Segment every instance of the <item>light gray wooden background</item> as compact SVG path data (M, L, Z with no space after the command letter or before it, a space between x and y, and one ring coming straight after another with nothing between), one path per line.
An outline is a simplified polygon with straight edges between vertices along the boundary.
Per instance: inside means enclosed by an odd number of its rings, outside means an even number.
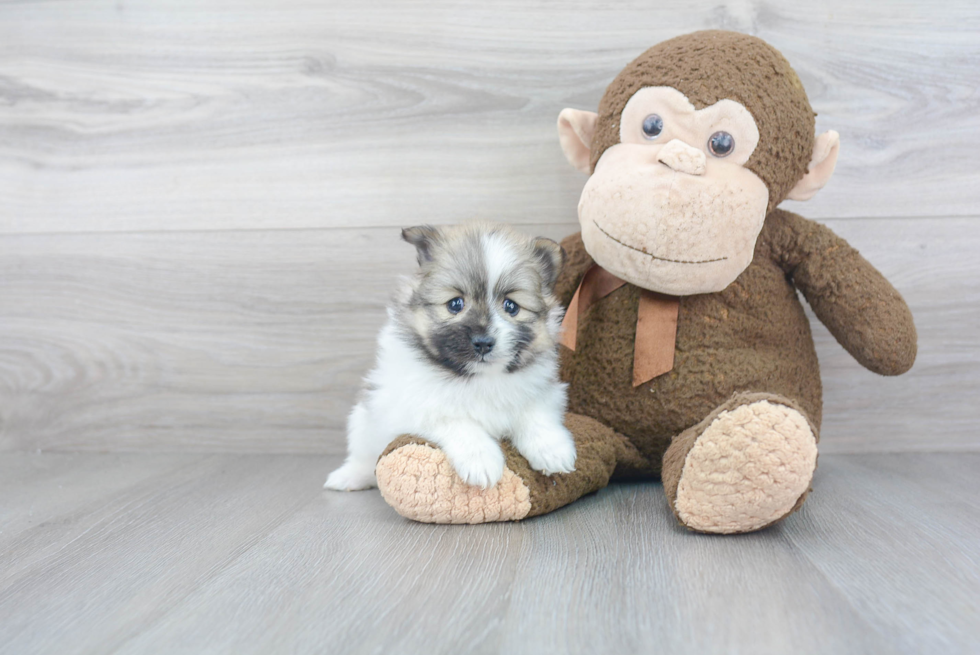
M398 228L423 222L446 223L477 217L507 221L556 238L575 231L575 204L585 178L565 164L557 143L554 119L564 106L593 109L614 73L646 47L673 35L702 28L727 28L755 33L779 47L799 71L818 115L818 129L838 129L844 142L837 175L817 200L786 206L831 225L881 268L910 302L920 331L920 355L913 372L898 379L882 379L858 367L821 327L815 326L827 394L823 452L977 450L980 382L980 11L973 0L932 3L819 0L812 2L502 2L120 2L52 1L0 3L0 450L83 450L341 453L344 416L373 354L373 341L393 279L413 267L410 248L398 240Z
M437 653L980 653L980 430L980 5L974 0L937 4L879 0L621 2L281 0L255 1L0 0L0 653L255 653L290 652ZM648 46L677 34L711 26L756 33L780 48L800 72L823 129L838 129L844 142L837 176L816 200L790 208L831 225L885 272L911 304L920 331L919 359L910 374L889 380L864 371L815 323L826 394L822 455L810 498L799 513L772 529L733 538L693 535L676 526L658 483L619 484L530 522L480 526L431 526L403 520L374 492L342 494L321 491L323 476L340 462L344 417L369 364L393 279L413 267L412 249L397 239L400 226L489 217L557 238L575 230L575 206L585 178L564 163L554 124L563 106L593 109L614 73Z

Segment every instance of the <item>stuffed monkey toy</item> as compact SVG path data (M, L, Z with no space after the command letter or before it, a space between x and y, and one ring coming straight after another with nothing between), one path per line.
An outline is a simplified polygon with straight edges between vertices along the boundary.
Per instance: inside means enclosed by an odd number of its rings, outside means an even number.
M561 351L562 378L569 384L568 427L576 440L576 471L550 477L537 472L505 441L507 468L501 482L488 490L467 486L456 476L442 451L409 434L389 444L376 469L381 494L401 514L418 521L468 523L521 519L549 512L620 479L662 479L667 501L678 521L689 529L711 533L741 533L761 529L785 518L805 502L816 466L822 403L819 368L810 329L797 290L842 346L866 368L883 375L899 375L912 367L918 345L911 313L899 293L855 249L822 225L776 207L785 199L808 200L829 181L837 160L840 139L834 131L815 136L814 115L798 76L779 52L758 38L728 31L705 31L678 37L652 47L627 66L607 88L596 113L565 109L557 120L561 147L572 165L590 175L577 206L581 232L562 241L567 257L555 291L567 307Z

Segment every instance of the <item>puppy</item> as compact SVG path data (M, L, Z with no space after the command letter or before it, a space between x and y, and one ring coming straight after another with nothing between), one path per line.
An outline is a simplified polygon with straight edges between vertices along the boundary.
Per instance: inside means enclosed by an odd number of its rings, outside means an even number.
M445 228L422 226L402 230L402 238L417 248L419 270L405 281L388 310L388 321L379 335L376 367L367 375L362 396L348 418L348 455L344 464L329 475L324 488L339 490L359 490L376 486L375 466L384 448L399 435L409 434L423 437L443 450L463 482L488 489L500 480L506 463L498 441L508 438L534 469L547 474L573 472L576 454L573 438L562 423L566 407L566 386L558 380L557 343L563 311L552 292L565 256L560 246L549 239L527 237L502 224L473 223Z

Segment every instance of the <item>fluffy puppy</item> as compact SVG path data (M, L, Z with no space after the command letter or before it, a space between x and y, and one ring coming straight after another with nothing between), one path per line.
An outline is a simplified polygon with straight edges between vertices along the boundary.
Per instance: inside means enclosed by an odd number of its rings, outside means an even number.
M383 448L403 433L421 436L441 448L464 482L488 489L500 480L506 462L498 442L507 437L535 470L548 474L572 472L576 456L573 439L562 423L566 407L566 386L558 380L557 342L563 312L552 292L565 255L558 244L548 239L527 237L502 224L475 223L443 228L420 226L403 230L402 238L417 248L419 270L405 281L388 310L388 321L379 335L376 367L367 375L362 396L348 418L348 455L344 464L328 476L325 489L354 490L376 487L375 466Z

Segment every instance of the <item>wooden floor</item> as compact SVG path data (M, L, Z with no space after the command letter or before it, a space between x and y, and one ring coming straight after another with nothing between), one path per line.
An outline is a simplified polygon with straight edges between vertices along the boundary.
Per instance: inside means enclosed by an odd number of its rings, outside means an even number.
M823 456L812 494L803 511L769 531L737 537L712 537L685 532L674 523L657 483L616 485L553 514L524 522L478 526L431 526L404 521L385 505L376 491L346 494L320 491L323 476L338 460L332 456L159 454L2 454L0 464L0 653L292 652L327 653L621 653L644 652L685 653L976 653L980 647L980 454L876 454Z

